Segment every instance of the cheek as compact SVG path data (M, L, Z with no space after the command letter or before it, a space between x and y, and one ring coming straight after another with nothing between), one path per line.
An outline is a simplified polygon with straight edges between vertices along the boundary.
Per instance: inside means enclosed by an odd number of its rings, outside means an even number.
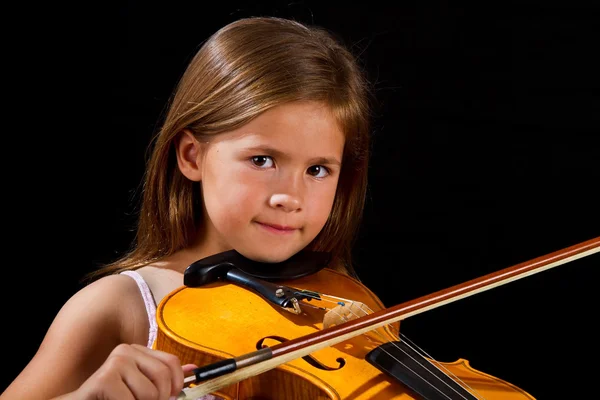
M260 190L256 189L261 185L249 174L244 174L243 171L233 171L227 174L222 174L212 181L212 185L207 185L207 204L208 212L215 224L219 224L224 230L229 226L237 225L241 223L247 223L249 218L253 217L261 201L259 197Z
M328 218L332 208L336 191L336 186L332 184L332 186L321 188L310 196L310 203L308 209L311 210L311 214L310 218L316 223L324 225Z

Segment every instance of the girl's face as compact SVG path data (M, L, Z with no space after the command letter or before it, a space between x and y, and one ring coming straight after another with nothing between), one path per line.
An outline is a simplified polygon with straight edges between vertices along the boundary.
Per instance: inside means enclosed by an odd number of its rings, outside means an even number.
M289 103L270 109L239 129L219 135L206 146L201 157L201 180L204 214L198 245L202 253L211 254L233 249L251 259L266 262L280 262L290 257L308 245L322 229L331 211L340 172L344 145L344 136L327 107L319 103Z

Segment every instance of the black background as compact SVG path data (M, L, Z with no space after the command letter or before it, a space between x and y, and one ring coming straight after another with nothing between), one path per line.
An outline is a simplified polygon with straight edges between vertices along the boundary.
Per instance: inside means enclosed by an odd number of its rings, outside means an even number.
M237 18L258 15L282 16L320 25L338 34L360 58L376 91L369 198L355 253L355 267L362 280L388 307L599 236L600 119L598 45L599 6L565 1L553 5L528 2L469 5L451 2L405 2L400 6L374 1L352 5L336 2L255 2L250 6L240 2L223 1L210 6L174 1L158 6L131 2L82 14L93 20L93 41L70 30L68 53L78 61L56 53L43 61L58 67L65 79L55 81L54 97L42 97L55 117L45 121L44 144L68 142L64 157L45 157L44 162L59 172L50 177L37 167L35 176L56 186L43 191L46 201L33 200L41 208L29 212L20 229L31 233L31 223L39 223L36 263L23 262L36 251L30 248L18 259L29 268L21 268L16 277L29 284L29 304L10 307L5 319L18 329L4 330L10 345L18 349L3 377L5 387L30 360L59 307L79 288L82 276L125 250L132 239L136 195L144 165L146 147L161 118L168 96L198 46L213 32ZM440 362L468 359L472 367L517 385L539 399L582 398L593 392L594 373L581 363L594 362L597 348L595 267L600 259L596 254L409 318L403 322L402 332ZM64 100L87 109L84 124L69 124ZM66 255L76 246L82 253L87 247L91 258ZM22 242L22 234L10 235L7 246ZM15 292L9 291L4 303L15 304ZM61 45L39 42L45 50ZM84 97L72 95L71 90L83 89Z

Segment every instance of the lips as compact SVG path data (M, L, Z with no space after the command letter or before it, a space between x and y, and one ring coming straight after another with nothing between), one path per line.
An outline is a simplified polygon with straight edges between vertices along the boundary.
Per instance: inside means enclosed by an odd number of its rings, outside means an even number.
M291 232L296 230L299 229L291 226L287 226L283 225L258 222L258 224L270 230L282 232Z

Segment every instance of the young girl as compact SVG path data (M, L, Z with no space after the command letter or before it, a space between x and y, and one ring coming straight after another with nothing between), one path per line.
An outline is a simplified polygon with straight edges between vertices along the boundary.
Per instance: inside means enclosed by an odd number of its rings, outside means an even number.
M197 366L181 364L176 356L153 349L157 326L155 319L156 305L169 293L183 284L183 272L192 262L232 248L252 260L271 263L284 261L303 249L326 251L333 255L330 267L351 274L351 246L360 221L366 191L369 148L369 93L367 79L355 59L328 31L285 19L262 17L237 20L215 33L194 56L175 90L165 121L158 133L147 168L135 247L125 257L97 271L92 282L69 299L55 318L35 356L2 395L2 399L56 398L67 399L168 399L182 391L184 376Z

